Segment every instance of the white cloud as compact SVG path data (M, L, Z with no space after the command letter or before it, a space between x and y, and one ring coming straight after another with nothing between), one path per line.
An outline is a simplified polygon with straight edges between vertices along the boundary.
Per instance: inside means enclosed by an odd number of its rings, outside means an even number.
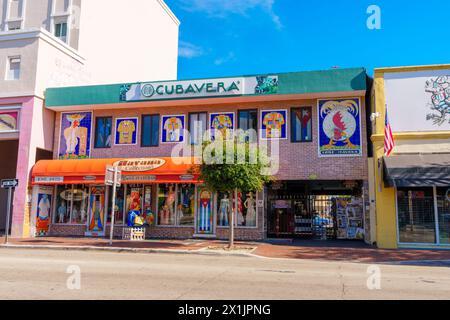
M235 56L234 52L229 52L228 55L220 58L217 58L214 62L215 65L222 65L228 62L233 61L235 60Z
M249 10L259 8L265 11L270 17L277 29L281 29L283 26L279 16L275 14L273 7L275 0L179 0L181 8L186 11L193 12L205 12L209 17L224 18L230 14L234 14L246 16Z
M185 58L190 59L202 56L204 54L204 50L200 47L188 42L184 41L180 41L179 46L179 56Z

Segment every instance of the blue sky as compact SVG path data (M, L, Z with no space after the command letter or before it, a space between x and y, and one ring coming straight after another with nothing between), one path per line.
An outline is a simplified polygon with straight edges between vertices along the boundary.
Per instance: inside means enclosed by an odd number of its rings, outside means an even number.
M366 67L371 74L374 67L444 63L450 63L450 0L374 0L370 1L360 0L228 0L165 0L181 21L180 32L180 49L178 78L182 79L293 71L328 69L334 67ZM369 16L366 12L368 7L374 3L381 9L381 30L369 30L365 24Z

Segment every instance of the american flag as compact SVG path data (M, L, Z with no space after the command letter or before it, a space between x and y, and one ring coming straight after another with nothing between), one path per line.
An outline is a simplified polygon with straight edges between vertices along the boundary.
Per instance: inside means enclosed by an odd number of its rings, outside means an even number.
M385 125L385 133L384 146L385 156L390 156L390 155L393 150L395 146L395 143L394 138L392 133L392 129L388 119L388 115L387 108L386 106Z

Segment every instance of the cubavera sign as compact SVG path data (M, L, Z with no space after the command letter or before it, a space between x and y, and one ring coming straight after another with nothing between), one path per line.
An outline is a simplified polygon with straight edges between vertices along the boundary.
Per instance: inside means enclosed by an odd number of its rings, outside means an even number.
M126 101L161 100L198 98L219 97L226 97L253 94L274 94L278 92L278 76L265 76L261 77L251 77L210 79L178 81L154 82L130 84L123 85L120 90L120 101Z

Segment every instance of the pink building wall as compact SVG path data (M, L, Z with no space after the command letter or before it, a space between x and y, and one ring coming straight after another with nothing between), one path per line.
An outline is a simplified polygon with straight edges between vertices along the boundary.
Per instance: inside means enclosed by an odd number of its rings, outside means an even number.
M18 150L16 178L19 180L19 184L14 193L11 233L11 237L26 237L30 236L30 218L31 198L30 175L31 171L36 159L36 151L38 147L45 150L53 150L54 112L46 109L45 110L43 100L37 97L31 96L27 97L21 97L0 99L0 105L5 106L20 106L19 129L19 146Z

